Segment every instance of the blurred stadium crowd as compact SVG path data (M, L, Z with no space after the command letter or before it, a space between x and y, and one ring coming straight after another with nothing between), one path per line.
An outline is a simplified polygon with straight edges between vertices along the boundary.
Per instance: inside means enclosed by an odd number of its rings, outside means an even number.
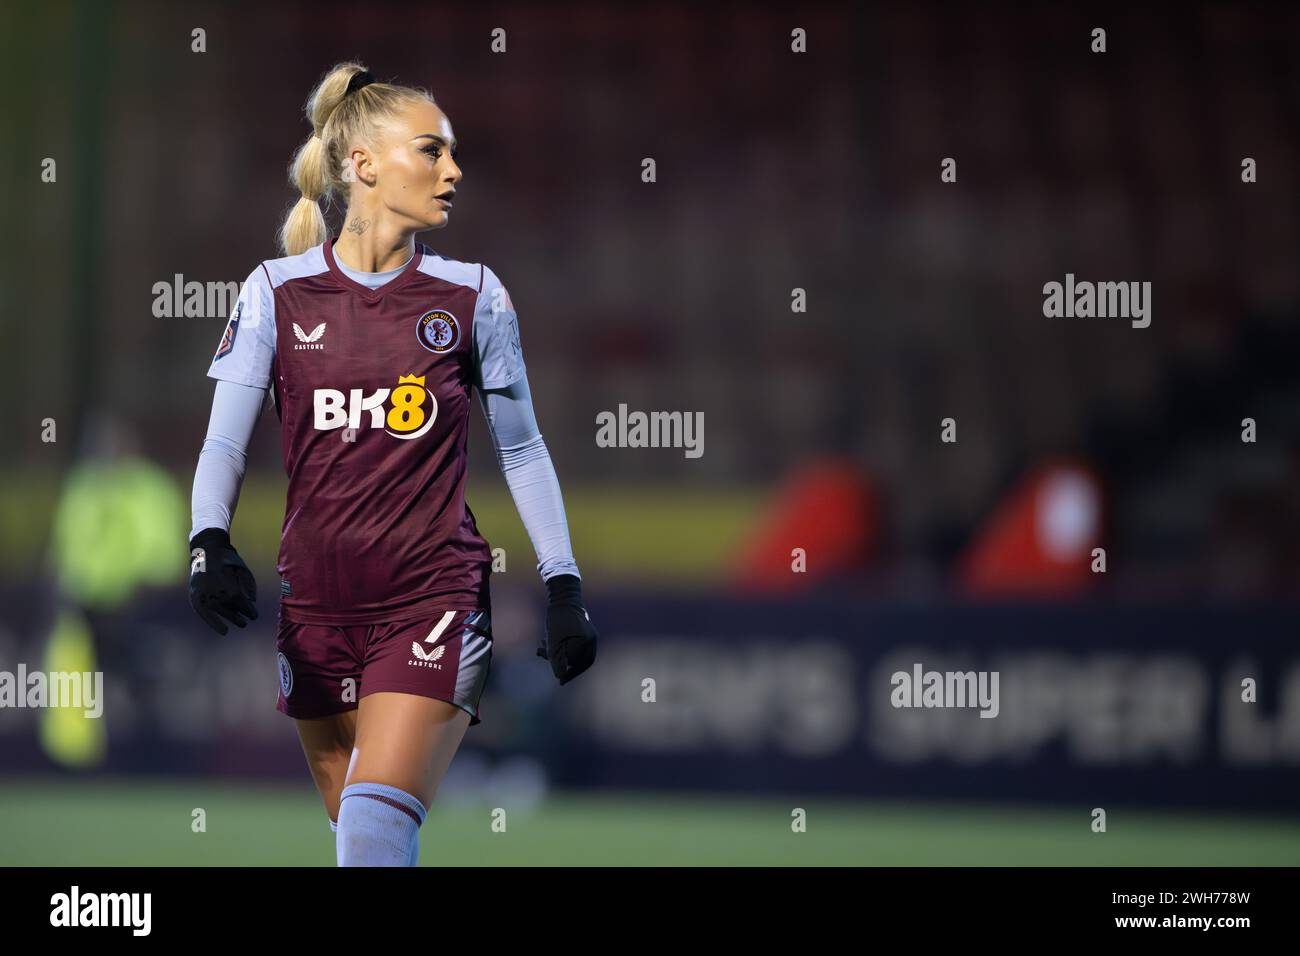
M856 471L870 495L862 510L871 527L852 556L888 593L925 589L958 566L1025 475L1062 455L1090 470L1100 489L1110 588L1129 593L1289 599L1300 577L1300 390L1296 374L1300 209L1295 188L1300 68L1288 51L1300 14L1269 7L1117 8L1102 13L1003 6L924 10L906 5L719 8L649 5L636 12L576 3L564 14L522 5L505 16L458 6L439 11L440 36L482 35L482 44L411 43L406 8L376 6L342 24L312 7L200 8L123 4L12 10L10 72L31 76L43 59L59 67L21 96L6 82L7 115L25 149L3 160L30 177L37 156L58 156L59 179L10 196L27 229L3 239L16 278L4 288L5 321L3 358L18 430L6 460L10 488L22 491L69 467L93 411L115 417L187 493L212 393L204 372L226 317L157 319L151 310L155 282L236 280L274 251L273 234L291 194L283 168L308 129L299 108L313 80L335 59L358 54L377 72L429 87L454 121L466 177L451 228L424 237L439 253L491 265L512 289L543 429L567 486L652 482L693 494L778 488L818 462ZM599 449L594 440L596 413L619 406L705 412L706 454ZM1153 323L1043 317L1042 285L1064 277L1153 283ZM278 434L268 409L250 460L250 476L279 474ZM474 480L495 479L485 433L476 422ZM61 421L61 444L43 446L31 424L48 415ZM809 55L789 53L791 26L808 30ZM490 52L490 30L507 26L507 52ZM1091 53L1089 32L1107 28L1107 52ZM957 160L957 183L939 181L942 158ZM957 443L939 442L942 418L957 421ZM642 158L656 158L657 182L641 182ZM1257 161L1258 182L1242 182L1242 158ZM1257 420L1258 441L1241 442L1244 417ZM193 28L206 29L206 53L192 52ZM807 312L791 312L794 288L806 290Z

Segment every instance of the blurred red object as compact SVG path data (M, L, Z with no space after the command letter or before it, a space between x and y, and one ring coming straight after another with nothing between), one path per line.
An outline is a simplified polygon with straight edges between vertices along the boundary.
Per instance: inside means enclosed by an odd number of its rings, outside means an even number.
M869 478L858 465L848 460L825 459L798 470L785 482L757 530L741 550L731 582L736 589L789 593L797 590L825 576L865 568L879 544L878 496Z
M1039 467L1007 496L975 538L959 565L959 580L965 593L983 595L1029 594L1059 596L1081 593L1093 583L1093 549L1101 546L1103 505L1100 481L1090 469L1080 463L1058 462Z

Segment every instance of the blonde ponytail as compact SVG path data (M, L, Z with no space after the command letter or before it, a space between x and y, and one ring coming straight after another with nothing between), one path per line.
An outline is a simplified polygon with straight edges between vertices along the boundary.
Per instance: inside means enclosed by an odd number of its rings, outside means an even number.
M301 197L290 211L281 229L280 243L286 255L297 255L327 239L327 227L319 201L325 194L328 186L322 167L323 144L319 136L313 135L297 152L290 169L290 180L300 191Z
M374 144L380 123L413 100L420 99L433 103L432 94L420 89L384 83L368 83L349 95L348 88L354 75L366 71L366 66L350 61L334 66L313 91L306 104L307 117L313 128L313 134L299 149L290 166L289 179L302 196L288 212L280 231L280 245L286 255L297 255L328 239L328 228L319 201L335 194L347 195L348 186L343 177L343 163L352 144L358 142Z

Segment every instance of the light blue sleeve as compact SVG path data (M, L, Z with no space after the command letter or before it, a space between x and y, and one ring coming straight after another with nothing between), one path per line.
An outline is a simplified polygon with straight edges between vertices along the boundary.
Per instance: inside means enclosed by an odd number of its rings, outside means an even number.
M211 527L229 531L246 468L247 449L265 401L266 389L220 380L216 384L208 431L198 459L192 493L192 516L191 539L200 531Z
M538 559L537 567L543 581L557 574L570 574L581 577L573 556L561 490L553 464L536 421L527 380L526 375L502 389L480 390L479 395L501 470Z
M244 282L238 300L226 325L207 374L213 378L258 388L268 388L271 383L271 367L275 349L274 295L264 268L259 264Z
M497 389L504 388L522 379L526 373L521 347L518 320L509 294L496 275L489 267L483 266L483 281L477 300L474 318L475 383L479 389Z

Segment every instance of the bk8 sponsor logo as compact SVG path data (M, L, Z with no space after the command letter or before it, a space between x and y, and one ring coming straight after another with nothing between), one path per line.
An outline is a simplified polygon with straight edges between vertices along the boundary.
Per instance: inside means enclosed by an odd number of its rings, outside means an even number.
M437 413L437 402L433 394L425 388L425 376L404 375L399 377L396 389L380 388L368 395L361 389L342 390L322 388L315 389L313 393L314 427L319 430L330 430L343 427L354 429L363 427L363 412L370 412L364 427L381 428L390 436L406 440L417 438L427 433L434 423Z

